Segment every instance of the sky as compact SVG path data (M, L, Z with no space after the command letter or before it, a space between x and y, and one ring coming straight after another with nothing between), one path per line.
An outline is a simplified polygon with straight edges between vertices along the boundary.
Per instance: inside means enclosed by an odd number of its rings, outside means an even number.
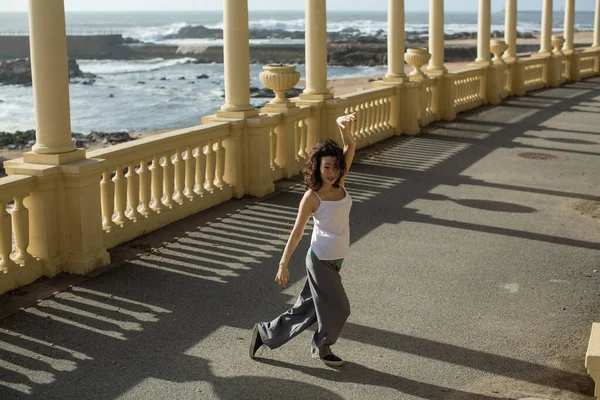
M223 0L88 0L65 0L65 11L120 11L143 10L147 11L156 10L218 10L222 9ZM327 0L327 10L387 10L387 0ZM305 0L248 0L250 10L304 10ZM445 0L445 10L450 11L476 11L478 6L478 0ZM27 0L0 0L0 12L7 11L27 11ZM429 6L429 0L405 0L405 10L410 11L427 11ZM543 0L518 0L519 10L540 10ZM576 0L576 11L595 10L595 0ZM503 9L505 4L505 0L492 0L492 11L499 11ZM564 0L554 0L554 10L560 10L564 5Z

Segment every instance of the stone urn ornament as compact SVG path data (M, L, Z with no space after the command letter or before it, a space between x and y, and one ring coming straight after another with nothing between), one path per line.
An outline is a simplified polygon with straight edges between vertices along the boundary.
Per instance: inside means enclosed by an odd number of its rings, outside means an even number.
M553 34L551 37L551 41L553 48L554 46L553 54L557 55L561 55L563 54L562 50L561 50L564 43L565 43L565 39L563 35L557 34Z
M495 64L504 64L505 62L502 58L502 54L507 50L508 46L504 40L497 39L493 39L490 43L490 49L493 54L494 54L494 59L493 57L492 62Z
M298 82L300 78L300 73L296 71L296 67L293 65L275 64L270 64L263 67L263 72L260 73L259 77L264 86L274 91L277 96L265 106L266 109L280 112L286 109L294 108L297 106L285 97L286 91L294 87Z
M422 66L429 62L431 56L425 48L409 48L405 54L404 53L404 58L407 63L413 67L413 71L409 72L409 79L412 81L421 81L425 78L425 74L421 70Z

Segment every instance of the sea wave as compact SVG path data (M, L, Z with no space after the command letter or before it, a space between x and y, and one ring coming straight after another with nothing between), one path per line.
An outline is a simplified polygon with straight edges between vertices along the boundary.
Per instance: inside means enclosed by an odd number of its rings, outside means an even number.
M80 60L78 61L80 68L83 72L88 72L101 75L122 74L131 73L148 72L171 67L182 64L186 64L195 60L192 58L184 58L169 60L167 60L160 58L148 60Z
M151 43L163 42L168 36L177 34L183 27L193 27L198 25L190 24L183 22L179 22L162 26L128 28L123 31L123 36ZM352 28L360 31L362 35L374 35L380 32L387 34L387 21L382 21L367 19L359 19L355 20L348 20L327 22L327 32L339 32L345 29ZM305 19L286 20L272 19L249 20L249 29L296 31L305 31ZM454 34L463 32L474 33L478 31L478 23L446 23L444 28L445 34ZM519 21L517 26L518 32L532 32L541 31L540 23L525 21ZM428 23L411 23L407 21L405 28L407 32L428 32ZM211 29L223 29L223 22L210 24L204 26ZM586 24L577 24L576 29L581 30L592 30L593 26ZM504 24L492 24L491 31L504 31ZM557 23L555 27L559 29L562 24Z
M158 41L170 35L173 35L178 33L180 29L189 26L195 26L184 22L177 22L169 25L145 27L138 27L126 29L123 30L123 36L146 42L153 42Z

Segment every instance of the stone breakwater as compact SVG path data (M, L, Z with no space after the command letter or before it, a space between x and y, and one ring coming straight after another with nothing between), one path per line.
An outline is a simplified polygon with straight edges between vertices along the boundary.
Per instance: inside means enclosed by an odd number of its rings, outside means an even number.
M120 35L108 35L104 36L71 36L67 37L69 56L76 59L97 59L140 60L158 58L171 59L185 57L195 58L197 63L223 63L223 49L222 45L182 46L140 42ZM387 61L387 39L384 32L380 31L372 35L366 35L355 29L350 28L337 32L328 32L328 61L329 65L352 66L366 66L385 65ZM250 59L252 63L265 64L282 62L286 63L303 64L305 60L305 49L303 44L265 44L250 46ZM27 37L0 36L0 59L25 58L29 56L29 43ZM201 26L181 28L177 34L171 35L167 39L196 39L217 40L222 39L223 33L221 29L211 29ZM477 51L474 45L446 46L445 59L449 62L457 62L475 60ZM251 29L250 39L304 39L304 31L297 31ZM428 35L427 31L408 31L406 35L406 47L427 47ZM476 33L463 32L445 35L445 40L451 41L475 39ZM493 38L503 37L503 32L496 31L491 34ZM532 33L518 34L520 38L534 38ZM529 51L529 49L521 49L517 51Z

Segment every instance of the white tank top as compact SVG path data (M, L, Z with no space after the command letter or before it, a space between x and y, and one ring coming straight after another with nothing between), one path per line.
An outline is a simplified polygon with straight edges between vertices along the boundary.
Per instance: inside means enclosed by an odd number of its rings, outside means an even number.
M315 195L320 199L320 204L318 208L313 214L314 226L311 241L311 249L320 260L335 260L343 258L348 254L350 241L349 234L349 215L352 204L352 199L346 190L342 185L345 195L343 199L335 201L323 201L315 191Z

